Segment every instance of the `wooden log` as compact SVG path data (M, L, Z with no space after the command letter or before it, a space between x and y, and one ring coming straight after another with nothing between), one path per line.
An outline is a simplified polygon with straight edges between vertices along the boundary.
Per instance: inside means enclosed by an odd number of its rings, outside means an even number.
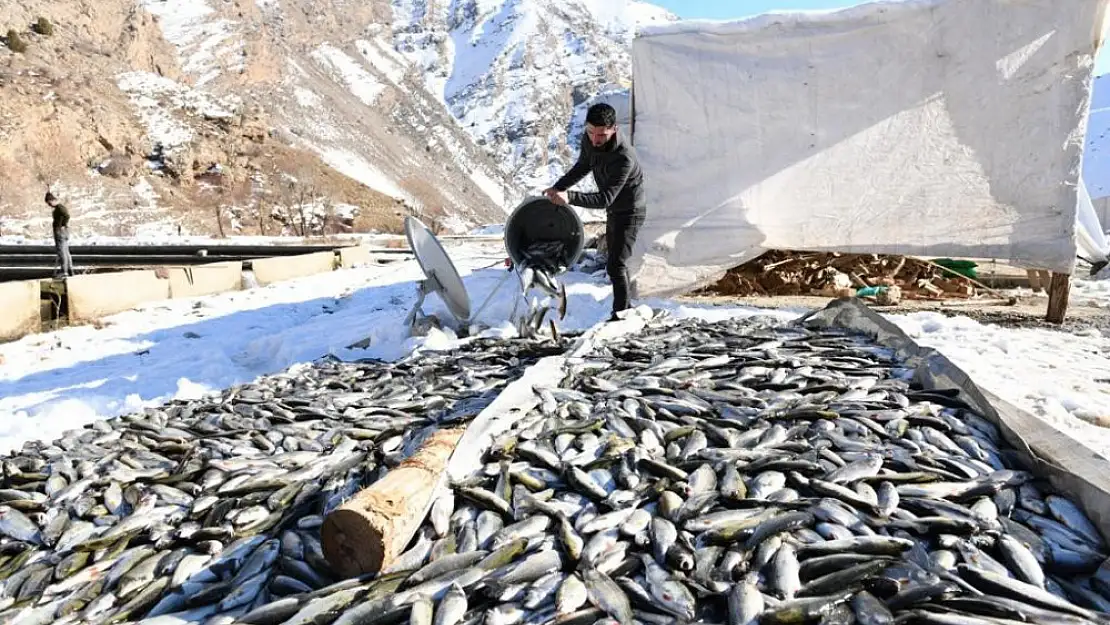
M963 300L943 300L940 305L944 307L961 307L984 306L996 306L1011 305L1010 299L965 299Z
M962 279L966 280L987 293L1001 299L1006 299L1010 305L1014 305L1018 302L1016 297L1009 297L997 290L991 288L979 281L962 275ZM922 259L917 259L921 262L940 270L942 277L946 275L956 273L953 271L930 261Z
M356 494L345 503L327 515L321 527L321 541L325 557L334 571L344 578L379 572L390 565L403 551L417 531L449 459L465 429L457 428L434 432L417 451L374 484Z
M1047 289L1049 286L1048 282L1042 280L1042 271L1034 269L1026 269L1026 274L1031 290L1036 293Z
M1049 286L1047 314L1046 319L1049 323L1062 324L1065 318L1070 297L1071 279L1071 275L1052 272L1051 277L1051 281Z
M635 89L634 78L630 84L629 91L630 97L629 126L629 143L635 147L635 121L636 117L635 96Z

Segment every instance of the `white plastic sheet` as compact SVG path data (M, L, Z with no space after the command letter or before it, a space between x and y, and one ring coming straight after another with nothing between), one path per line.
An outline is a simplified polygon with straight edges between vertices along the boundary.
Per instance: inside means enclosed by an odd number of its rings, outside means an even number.
M771 14L736 22L684 22L643 29L633 45L635 145L645 172L649 212L631 261L638 295L663 295L688 290L769 249L781 249L1003 259L1024 267L1072 273L1076 252L1076 193L1093 63L1107 0L1010 0L908 0L873 3L833 12Z
M1104 262L1110 255L1110 245L1103 231L1103 227L1094 207L1085 182L1081 179L1078 191L1077 216L1077 225L1078 245L1085 258L1091 262Z

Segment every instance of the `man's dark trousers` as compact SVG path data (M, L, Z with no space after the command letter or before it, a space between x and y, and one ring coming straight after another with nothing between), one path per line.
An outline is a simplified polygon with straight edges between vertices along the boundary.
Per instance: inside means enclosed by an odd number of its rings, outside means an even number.
M639 231L645 220L645 212L637 211L607 212L606 228L607 256L607 273L610 278L613 290L613 314L629 308L630 290L630 282L626 263L632 253L632 249Z

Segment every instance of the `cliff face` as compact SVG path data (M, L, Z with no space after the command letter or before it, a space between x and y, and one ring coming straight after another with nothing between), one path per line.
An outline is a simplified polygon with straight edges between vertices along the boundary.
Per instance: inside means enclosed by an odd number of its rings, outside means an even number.
M648 3L625 0L566 0L560 3L543 0L395 0L394 42L397 50L423 71L423 80L480 145L488 148L523 193L545 188L570 165L577 151L573 133L579 129L587 107L599 95L625 90L631 73L630 51L632 39L638 26L675 20L677 16Z
M628 49L635 25L674 17L650 5L622 0L569 0L560 4L529 0L327 0L25 0L0 6L0 33L13 28L26 47L22 53L0 46L0 233L40 237L48 231L48 213L40 198L49 187L71 207L75 235L265 234L397 229L404 214L416 213L440 227L456 231L501 220L523 195L544 187L570 163L575 151L567 143L586 106L599 91L618 89L629 73ZM43 16L54 32L42 35L33 26Z

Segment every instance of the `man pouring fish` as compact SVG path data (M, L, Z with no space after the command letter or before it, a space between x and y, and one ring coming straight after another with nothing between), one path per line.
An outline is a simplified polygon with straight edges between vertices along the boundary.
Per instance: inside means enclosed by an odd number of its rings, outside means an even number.
M615 108L605 103L597 103L588 108L578 156L574 166L543 193L553 204L606 211L607 273L612 284L613 298L611 321L617 320L620 312L630 308L630 285L627 263L637 236L646 216L646 208L642 172L635 150L618 127ZM591 193L567 191L589 173L593 174L598 190Z

